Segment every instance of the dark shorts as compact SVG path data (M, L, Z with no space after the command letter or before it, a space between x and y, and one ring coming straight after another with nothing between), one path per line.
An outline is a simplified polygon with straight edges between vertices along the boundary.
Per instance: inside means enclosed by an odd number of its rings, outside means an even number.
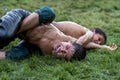
M6 55L5 55L7 59L11 59L18 60L24 59L30 56L32 55L30 54L37 52L35 51L39 51L40 54L42 54L41 50L36 47L35 46L30 44L23 40L17 45L17 46L8 51L6 51Z
M42 24L47 24L52 22L55 18L55 13L53 9L49 7L43 7L38 9L35 11L35 12L39 14L39 24L44 23Z
M15 39L13 38L17 35L15 33L17 32L23 19L29 15L30 15L30 12L20 9L15 9L11 11L6 13L3 17L0 18L0 48L2 48L8 44L10 43L8 42L10 42Z

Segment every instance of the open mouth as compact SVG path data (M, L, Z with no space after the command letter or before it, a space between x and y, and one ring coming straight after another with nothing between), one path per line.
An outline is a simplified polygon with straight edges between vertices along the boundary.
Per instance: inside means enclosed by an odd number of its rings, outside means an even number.
M57 45L55 48L55 53L58 53L60 50L60 45Z

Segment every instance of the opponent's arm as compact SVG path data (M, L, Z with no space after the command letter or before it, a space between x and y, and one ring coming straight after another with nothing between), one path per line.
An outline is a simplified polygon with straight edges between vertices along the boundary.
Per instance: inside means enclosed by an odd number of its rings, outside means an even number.
M86 46L90 41L91 43L91 41L93 37L94 33L89 30L88 30L85 35L82 36L75 42L84 46Z
M92 49L98 48L101 49L113 50L116 50L117 48L118 47L114 44L109 45L111 46L104 45L100 45L93 42L91 42L89 43L84 47L89 49L91 48Z
M55 26L52 24L50 24L51 27L56 30L57 33L61 35L63 41L70 41L75 42L77 39L68 35L66 35Z

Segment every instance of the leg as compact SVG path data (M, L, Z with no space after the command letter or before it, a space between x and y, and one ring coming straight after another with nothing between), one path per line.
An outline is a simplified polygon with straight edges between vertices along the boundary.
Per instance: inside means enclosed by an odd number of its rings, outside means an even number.
M10 59L14 59L19 60L24 59L30 56L31 52L31 48L27 42L23 41L21 41L17 46L8 51L6 51L5 56L5 58Z
M30 56L31 52L31 48L27 42L23 41L21 41L17 46L8 51L4 52L0 52L0 59L6 59L4 58L10 59L14 59L18 60L28 58L26 57Z
M37 48L23 40L20 42L19 43L16 47L15 47L8 51L4 52L2 52L1 56L0 54L0 59L4 59L5 58L10 59L21 60L26 58L30 56L31 56L32 53L36 51L38 51L42 54L41 50Z
M50 23L54 20L55 16L54 10L52 8L48 7L44 7L42 8L41 8L37 10L36 9L36 13L40 14L39 15L39 22L41 25L41 23L45 24Z
M54 20L55 16L54 10L49 7L42 7L44 8L40 8L38 9L30 15L24 19L18 32L16 33L21 33L22 32L30 29L38 26L39 25L44 24L48 24L52 22Z
M30 15L30 12L20 9L16 9L14 10L13 10L9 12L0 19L0 48L4 47L5 46L12 40L13 40L14 36L15 38L15 33L16 33L20 25L22 20L29 15Z

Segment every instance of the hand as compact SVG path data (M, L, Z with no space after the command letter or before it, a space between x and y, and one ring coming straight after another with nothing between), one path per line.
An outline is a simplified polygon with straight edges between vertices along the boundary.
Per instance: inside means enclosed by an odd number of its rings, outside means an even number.
M113 43L108 46L104 45L105 48L112 51L117 49L117 45Z

